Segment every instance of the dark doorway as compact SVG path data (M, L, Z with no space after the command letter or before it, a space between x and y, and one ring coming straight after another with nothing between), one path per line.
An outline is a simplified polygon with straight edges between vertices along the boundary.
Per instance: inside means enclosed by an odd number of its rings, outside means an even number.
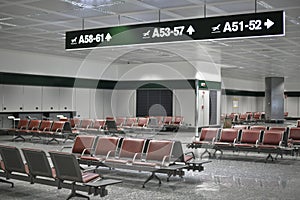
M173 114L172 110L173 106L173 94L171 90L150 90L140 89L138 90L137 91L137 100L136 115L137 117L142 116L172 116Z

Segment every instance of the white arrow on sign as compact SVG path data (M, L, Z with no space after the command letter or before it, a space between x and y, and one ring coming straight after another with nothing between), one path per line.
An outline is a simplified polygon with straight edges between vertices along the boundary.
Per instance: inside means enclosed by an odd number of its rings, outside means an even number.
M267 28L268 29L275 24L274 23L274 22L269 19L267 19L267 20L264 24Z
M113 37L109 34L111 33L107 33L106 38L105 36L105 40L109 42L112 38Z
M193 25L190 25L186 32L190 35L192 35L195 31L193 27L191 26Z

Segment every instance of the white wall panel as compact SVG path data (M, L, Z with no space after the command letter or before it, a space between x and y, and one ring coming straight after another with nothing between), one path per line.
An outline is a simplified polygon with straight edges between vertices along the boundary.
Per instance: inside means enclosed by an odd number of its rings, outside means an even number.
M136 112L136 90L113 90L112 95L112 106L112 112L114 116L135 116Z
M91 112L90 110L91 116L92 118L103 119L105 118L104 113L104 103L103 90L101 89L95 89L91 91L91 107L90 105Z
M60 102L59 103L60 97L59 98L60 93L60 89L57 87L43 87L42 96L42 110L48 111L55 110L59 110L59 106Z
M290 114L287 115L292 116L299 116L298 112L299 108L299 98L297 97L288 97L287 100L287 110L284 111L286 111Z
M37 111L42 109L42 87L38 86L24 86L23 104L25 112L26 111L33 111L37 110Z
M5 107L6 109L6 111L22 111L20 108L24 109L23 108L23 86L7 85L3 85L3 111Z
M184 118L184 123L189 124L187 125L195 126L195 94L194 90L173 90L173 99L174 104L173 115L183 116Z
M75 100L75 109L77 113L78 116L83 119L84 118L90 118L90 89L76 88L75 91L75 96L74 94Z
M103 114L104 118L108 116L113 116L112 107L117 105L113 104L116 102L112 102L111 95L112 97L112 90L103 90Z
M3 101L5 93L4 95L3 85L1 84L0 84L0 111L4 110L3 109Z
M75 109L74 102L75 93L75 89L71 88L60 88L59 91L59 110L73 110Z

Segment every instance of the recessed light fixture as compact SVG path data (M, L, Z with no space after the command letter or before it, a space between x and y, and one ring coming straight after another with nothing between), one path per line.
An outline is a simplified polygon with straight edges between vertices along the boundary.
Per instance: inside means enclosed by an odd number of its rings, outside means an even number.
M273 9L273 6L272 6L264 1L257 1L257 4L265 8L269 9Z

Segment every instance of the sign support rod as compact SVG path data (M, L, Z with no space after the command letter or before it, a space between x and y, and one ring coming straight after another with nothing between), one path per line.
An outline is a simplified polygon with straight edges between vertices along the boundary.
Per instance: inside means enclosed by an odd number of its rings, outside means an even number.
M82 18L82 30L84 30L84 25L85 21L84 23L84 18Z
M199 116L199 82L196 78L195 83L195 137L198 138L199 136L198 128Z

